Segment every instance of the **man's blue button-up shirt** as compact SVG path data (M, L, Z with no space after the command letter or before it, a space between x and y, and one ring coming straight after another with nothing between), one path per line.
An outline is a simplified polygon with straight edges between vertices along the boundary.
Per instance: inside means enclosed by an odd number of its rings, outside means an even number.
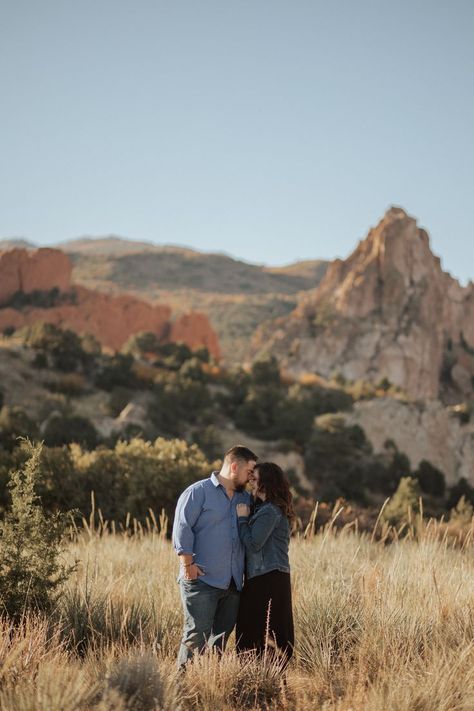
M227 590L233 578L239 591L242 587L245 559L244 547L239 539L236 506L240 503L250 504L250 495L246 492L235 492L231 500L217 478L218 472L213 472L209 478L197 482L188 487L181 495L177 503L173 528L173 546L178 554L192 554L194 562L205 572L199 579L211 586Z

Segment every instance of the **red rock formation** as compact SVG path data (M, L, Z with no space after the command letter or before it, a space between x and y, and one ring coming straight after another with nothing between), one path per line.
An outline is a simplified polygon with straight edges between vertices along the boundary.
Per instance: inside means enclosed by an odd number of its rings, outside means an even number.
M210 353L219 358L220 351L217 336L210 326L206 315L196 312L189 312L184 314L171 324L171 329L169 335L169 340L173 342L180 341L184 342L193 349L203 346L207 347Z
M71 287L72 264L66 254L58 250L47 248L43 248L35 250L16 249L0 252L0 306L8 302L16 292L30 293L37 290L42 291L49 291L55 287L62 291L69 291Z
M19 328L40 321L49 322L82 333L91 333L105 346L118 351L132 334L142 331L154 332L165 342L181 340L192 348L206 346L215 358L220 356L218 340L206 316L200 313L191 312L171 323L171 308L165 304L154 304L127 294L114 296L71 284L71 264L68 257L58 250L42 249L30 252L18 248L8 252L0 253L0 304L5 302L17 292L30 293L36 290L49 291L56 286L62 291L74 291L75 296L74 303L65 303L49 308L26 307L21 310L5 307L0 309L0 330L9 327Z

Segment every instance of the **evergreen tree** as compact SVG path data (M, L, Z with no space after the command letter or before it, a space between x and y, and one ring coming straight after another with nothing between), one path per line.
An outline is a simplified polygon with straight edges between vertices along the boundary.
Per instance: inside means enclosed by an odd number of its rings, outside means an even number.
M39 498L35 491L40 475L41 444L33 445L27 440L23 446L27 449L28 458L22 468L11 473L9 485L11 496L11 506L0 525L0 611L6 613L15 620L19 620L28 611L50 611L56 602L62 585L75 567L65 566L61 561L62 543L66 525L66 514L59 512L46 517Z

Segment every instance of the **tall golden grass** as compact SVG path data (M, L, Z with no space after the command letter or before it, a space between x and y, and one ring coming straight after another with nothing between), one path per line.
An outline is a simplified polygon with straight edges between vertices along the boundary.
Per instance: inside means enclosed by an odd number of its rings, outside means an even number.
M77 569L68 584L60 607L52 618L28 617L16 628L4 620L0 625L0 710L5 711L95 711L137 709L229 711L244 708L341 711L466 711L474 709L474 548L468 535L461 546L441 532L437 524L410 529L412 534L386 544L350 528L337 532L333 527L292 540L291 553L296 636L295 655L284 679L276 662L237 658L232 640L221 660L211 653L195 659L183 676L176 673L175 659L181 632L181 608L176 580L177 560L169 542L153 528L149 531L110 533L108 529L89 529L75 534L66 553L71 562L78 561Z

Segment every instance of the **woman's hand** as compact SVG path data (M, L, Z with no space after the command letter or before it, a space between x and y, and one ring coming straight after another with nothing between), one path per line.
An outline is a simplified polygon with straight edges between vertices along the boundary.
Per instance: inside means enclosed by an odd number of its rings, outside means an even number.
M244 504L240 503L242 504L237 504L236 508L237 516L240 517L248 517L250 513L250 509L248 505Z

